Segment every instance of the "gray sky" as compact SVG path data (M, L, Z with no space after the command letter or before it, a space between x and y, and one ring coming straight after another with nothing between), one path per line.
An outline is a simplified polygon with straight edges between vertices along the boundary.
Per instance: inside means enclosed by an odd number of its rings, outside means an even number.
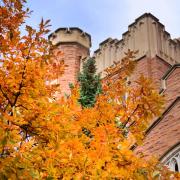
M165 26L167 31L170 33L172 38L180 37L180 0L29 0L27 5L30 9L34 11L31 17L28 21L29 24L33 26L37 26L43 16L44 19L51 19L51 30L53 31L60 27L78 27L92 35L92 50L97 49L99 43L109 37L121 39L121 36L123 32L127 31L128 25L132 23L139 16L146 12L149 12L156 16Z

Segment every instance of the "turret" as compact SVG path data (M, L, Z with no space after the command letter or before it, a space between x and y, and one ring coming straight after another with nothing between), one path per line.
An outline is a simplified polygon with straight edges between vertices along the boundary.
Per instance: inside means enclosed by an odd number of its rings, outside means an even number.
M91 36L87 33L78 28L74 27L70 28L60 28L56 30L56 31L49 35L49 39L52 43L52 44L56 46L56 51L60 51L64 54L58 57L57 57L59 61L64 60L66 66L63 76L58 78L58 83L60 84L61 88L61 94L65 94L63 93L69 94L69 84L71 83L75 83L77 80L77 76L80 70L80 65L81 59L85 58L85 57L89 56L89 50L91 46Z

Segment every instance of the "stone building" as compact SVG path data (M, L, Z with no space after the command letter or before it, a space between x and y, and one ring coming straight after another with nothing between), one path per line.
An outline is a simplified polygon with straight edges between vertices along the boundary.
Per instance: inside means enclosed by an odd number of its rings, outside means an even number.
M114 61L121 61L125 52L129 49L134 51L139 50L136 59L138 63L132 78L138 77L141 73L153 79L157 89L160 93L165 95L166 101L164 112L162 114L159 118L153 120L146 132L146 135L143 146L134 148L135 153L141 152L142 150L145 156L155 155L159 158L161 162L168 166L175 171L180 171L180 38L175 39L171 39L170 34L165 29L164 25L160 23L156 17L149 13L145 13L128 26L128 31L123 34L121 40L109 38L99 44L99 48L94 53L98 73L101 72L103 77L105 75L103 70L112 65ZM59 50L64 52L63 56L59 57L59 60L63 59L68 66L66 67L64 76L59 78L58 80L61 85L62 92L69 92L69 83L75 83L77 74L79 72L83 58L89 56L89 50L91 46L91 36L78 28L59 28L49 36L50 41L57 46L57 51Z

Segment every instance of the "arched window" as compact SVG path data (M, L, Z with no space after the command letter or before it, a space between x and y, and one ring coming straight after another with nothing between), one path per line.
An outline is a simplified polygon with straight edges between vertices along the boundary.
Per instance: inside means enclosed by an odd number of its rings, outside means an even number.
M180 172L180 144L177 145L177 146L172 149L167 153L165 154L161 160L161 161L164 165L168 166L170 170L177 172Z

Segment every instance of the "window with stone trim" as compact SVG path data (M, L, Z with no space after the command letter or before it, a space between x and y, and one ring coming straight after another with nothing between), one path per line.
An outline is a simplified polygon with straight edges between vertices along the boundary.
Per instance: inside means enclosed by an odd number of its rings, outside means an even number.
M179 144L171 150L162 158L161 162L168 167L169 167L169 169L176 172L180 172L180 144Z

